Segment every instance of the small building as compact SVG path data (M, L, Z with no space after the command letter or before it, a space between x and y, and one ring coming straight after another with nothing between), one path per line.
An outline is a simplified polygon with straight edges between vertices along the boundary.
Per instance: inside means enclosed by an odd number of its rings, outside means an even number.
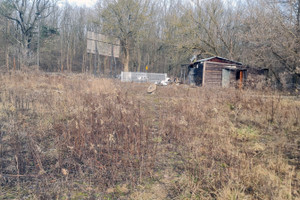
M197 60L189 65L188 66L188 74L189 84L200 86L217 86L228 87L237 83L241 86L246 80L247 76L247 69L241 63L224 58L215 56L215 57L206 58L206 59Z

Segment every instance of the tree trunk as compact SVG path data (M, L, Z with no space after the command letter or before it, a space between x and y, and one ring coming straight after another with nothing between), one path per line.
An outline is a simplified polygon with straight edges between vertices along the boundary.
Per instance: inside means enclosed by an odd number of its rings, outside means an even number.
M138 70L136 71L141 72L141 52L140 48L137 49L138 63Z
M66 63L67 71L69 71L69 48L67 51Z
M61 36L60 39L60 59L61 71L62 73L64 69L63 65L64 63L63 52L63 36Z
M92 73L92 55L90 52L89 57L89 69L88 70L91 75Z
M82 64L82 73L85 73L85 66L86 64L85 63L86 53L83 53Z
M129 72L129 62L130 58L129 49L128 47L125 47L125 50L124 55L125 53L124 58L124 72Z
M300 0L298 0L297 7L297 28L298 34L299 36L300 28Z
M8 41L8 35L10 31L9 30L9 26L8 19L6 19L6 23L5 30L6 34L5 38L6 36L5 45L5 51L6 57L5 55L6 59L6 66L8 73L9 71L9 56Z

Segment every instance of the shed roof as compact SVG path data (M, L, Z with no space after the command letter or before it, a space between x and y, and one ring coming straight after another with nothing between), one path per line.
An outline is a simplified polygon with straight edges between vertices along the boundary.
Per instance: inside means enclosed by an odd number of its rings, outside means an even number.
M210 61L214 59L219 59L224 61L234 63L232 64L242 65L242 63L235 61L230 60L222 57L216 56L207 58L199 60L195 61L197 62L201 62L201 63L206 61Z

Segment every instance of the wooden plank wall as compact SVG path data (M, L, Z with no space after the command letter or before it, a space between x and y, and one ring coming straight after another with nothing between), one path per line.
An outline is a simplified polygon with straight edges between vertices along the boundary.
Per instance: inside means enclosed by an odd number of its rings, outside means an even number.
M206 62L205 63L205 78L204 85L207 86L222 86L222 69L226 66L228 66L228 64L226 63Z

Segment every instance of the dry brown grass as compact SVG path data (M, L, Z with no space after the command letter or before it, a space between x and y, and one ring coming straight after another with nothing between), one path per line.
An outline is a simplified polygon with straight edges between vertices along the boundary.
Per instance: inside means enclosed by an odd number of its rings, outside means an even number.
M154 95L146 95L147 84L122 83L107 79L98 79L83 75L43 74L37 73L19 73L12 75L0 75L0 152L1 156L0 177L1 186L0 198L19 199L23 198L38 199L254 199L296 199L300 197L299 190L300 101L284 98L270 91L263 91L269 97L264 97L258 91L212 88L191 88L185 85L160 87Z

